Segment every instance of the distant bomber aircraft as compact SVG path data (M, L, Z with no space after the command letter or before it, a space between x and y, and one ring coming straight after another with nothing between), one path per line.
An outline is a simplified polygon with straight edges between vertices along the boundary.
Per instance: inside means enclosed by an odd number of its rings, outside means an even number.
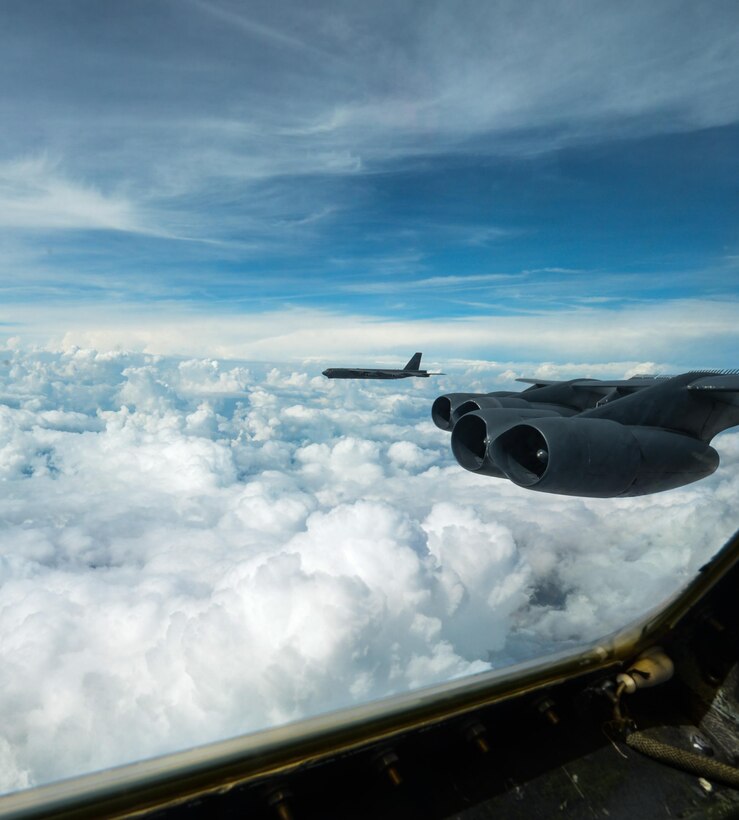
M441 373L430 373L425 370L420 370L422 353L417 351L402 370L394 369L343 368L329 368L323 371L323 375L331 379L396 379L412 377L428 377L434 375L445 375Z
M439 396L432 406L432 418L439 428L451 431L452 452L461 466L480 475L508 478L520 487L544 492L587 497L637 496L675 488L711 475L719 465L719 454L709 445L715 434L739 424L739 371L698 371L675 376L637 376L620 382L585 379L558 381L517 379L532 386L521 392L458 393Z

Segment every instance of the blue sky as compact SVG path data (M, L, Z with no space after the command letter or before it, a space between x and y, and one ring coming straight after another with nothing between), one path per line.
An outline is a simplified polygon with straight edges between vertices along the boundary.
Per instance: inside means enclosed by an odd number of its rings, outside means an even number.
M272 316L267 325L331 327L383 326L385 333L347 346L355 354L373 356L405 341L401 324L434 346L428 323L436 323L440 341L431 354L490 357L502 343L477 331L498 317L520 318L506 327L512 339L531 336L531 323L583 328L583 343L530 344L527 354L558 359L592 351L593 326L606 329L611 342L597 345L596 359L643 357L693 366L734 365L737 337L726 310L738 300L739 244L737 233L739 17L735 3L636 3L402 3L301 5L194 0L119 3L72 1L4 4L0 38L5 76L0 107L5 127L0 138L0 326L22 337L140 347L131 330L147 328L149 349L177 352L171 330L194 320L209 328L202 351L254 355L254 348L235 343L237 322ZM663 339L635 337L651 321L653 307ZM299 355L326 356L326 348L305 338ZM285 337L273 350L288 357L299 340ZM619 327L627 327L629 341L619 345Z

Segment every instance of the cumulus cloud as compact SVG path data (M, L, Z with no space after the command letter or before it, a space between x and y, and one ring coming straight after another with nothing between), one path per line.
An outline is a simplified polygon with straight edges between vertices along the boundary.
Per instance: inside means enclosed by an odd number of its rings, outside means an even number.
M29 351L16 345L0 352L0 578L0 788L10 790L216 739L555 651L610 631L678 589L731 533L739 504L739 433L724 433L716 443L723 462L715 476L689 487L640 499L589 500L528 493L508 483L465 473L451 458L448 437L431 424L428 407L440 383L329 383L318 368L87 350ZM488 365L459 363L442 383L447 390L478 383L494 390L526 367L515 361Z

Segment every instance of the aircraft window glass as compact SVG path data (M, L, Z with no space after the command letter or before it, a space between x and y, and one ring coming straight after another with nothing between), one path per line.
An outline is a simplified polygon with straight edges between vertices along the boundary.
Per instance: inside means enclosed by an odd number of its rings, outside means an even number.
M367 5L238 2L64 3L3 4L0 188L0 791L10 791L235 735L579 646L625 624L679 590L736 529L739 501L737 326L736 161L738 140L736 14L728 5L592 4L587 13L565 4ZM666 377L693 371L678 388Z

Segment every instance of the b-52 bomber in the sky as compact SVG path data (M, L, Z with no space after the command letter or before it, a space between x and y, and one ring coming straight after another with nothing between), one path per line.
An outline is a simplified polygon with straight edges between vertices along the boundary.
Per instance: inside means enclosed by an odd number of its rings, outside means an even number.
M463 468L482 475L507 478L520 487L550 493L588 497L637 496L675 488L711 475L719 465L719 454L710 444L715 434L739 424L739 371L698 371L675 376L641 376L615 381L580 379L565 381L517 379L532 386L520 392L503 391L484 394L456 393L439 396L432 406L432 418L439 428L451 431L452 454Z
M434 375L445 375L441 373L432 373L420 369L422 353L417 351L402 370L396 369L361 368L329 368L323 371L323 375L331 379L396 379L412 377L428 377Z

